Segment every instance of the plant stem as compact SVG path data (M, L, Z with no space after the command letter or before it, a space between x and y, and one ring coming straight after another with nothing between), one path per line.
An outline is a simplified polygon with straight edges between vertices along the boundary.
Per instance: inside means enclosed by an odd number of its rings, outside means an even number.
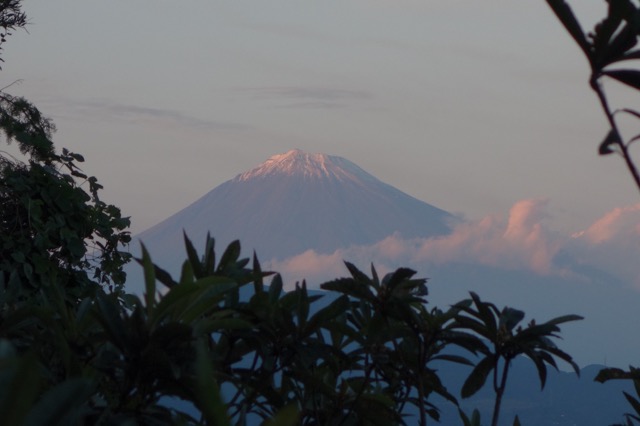
M640 190L640 175L631 157L627 146L623 142L617 125L615 121L614 116L609 107L607 98L598 80L599 76L600 75L594 74L590 81L590 86L597 94L612 131L616 134L616 143L619 147L628 169L638 189Z
M498 420L501 407L501 403L502 399L506 386L507 379L510 363L510 359L505 359L505 363L503 369L499 387L495 388L496 394L496 398L494 408L492 421L491 426L498 426ZM497 367L496 369L496 373L497 375Z

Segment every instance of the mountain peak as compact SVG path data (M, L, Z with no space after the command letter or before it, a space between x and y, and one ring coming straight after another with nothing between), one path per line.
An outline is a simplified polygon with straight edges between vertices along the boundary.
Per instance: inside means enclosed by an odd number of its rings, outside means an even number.
M238 181L246 181L251 179L260 178L277 175L282 175L291 176L295 175L307 178L317 178L332 177L341 180L347 178L352 179L361 172L366 173L354 164L343 158L319 153L308 153L298 149L293 149L285 153L274 155L255 168L239 175L233 180Z
M271 157L257 167L218 186L189 206L139 235L147 247L153 247L153 255L161 261L173 262L177 257L172 249L180 246L184 231L191 236L212 233L218 244L240 239L244 246L256 250L263 259L285 259L311 249L319 253L332 253L339 248L376 243L395 233L409 237L421 237L442 235L450 232L451 214L420 201L379 180L348 160L341 157L322 154L309 154L297 149Z

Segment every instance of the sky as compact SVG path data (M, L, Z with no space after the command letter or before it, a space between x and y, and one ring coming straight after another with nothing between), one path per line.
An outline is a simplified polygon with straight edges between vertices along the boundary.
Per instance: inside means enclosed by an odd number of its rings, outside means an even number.
M102 196L132 218L132 233L139 233L191 203L216 186L274 155L293 148L347 157L378 178L422 200L471 220L506 211L522 199L546 199L554 229L567 233L579 232L613 209L636 204L639 196L619 158L597 157L597 145L608 129L594 94L589 91L587 63L544 1L485 0L481 2L456 0L227 1L200 0L178 3L161 0L113 1L24 0L30 23L28 32L19 31L5 44L2 83L8 93L26 96L57 123L56 145L82 153L87 160L83 169L106 186ZM573 1L576 12L589 26L605 13L605 2L597 0ZM612 84L609 91L624 100L626 91Z
M57 148L65 147L85 156L84 172L97 176L105 188L101 198L120 207L131 220L134 235L174 214L220 184L276 155L294 148L345 157L389 185L465 219L450 236L437 240L405 240L392 236L371 247L347 248L332 254L307 253L272 265L293 274L303 266L327 273L344 258L363 261L373 257L389 267L396 261L471 264L481 267L524 271L551 283L579 270L556 262L564 251L595 268L611 272L625 284L615 290L640 289L640 266L636 263L640 231L640 197L620 158L597 156L597 146L608 130L596 97L589 89L587 62L544 1L482 0L270 0L110 1L24 0L24 8L29 17L28 31L14 33L4 46L0 86L10 94L26 96L57 124ZM576 0L570 4L589 29L607 10L602 0ZM605 84L615 106L633 107L637 100L615 82ZM620 321L614 330L624 338L630 320L606 313L604 321ZM616 361L623 365L636 359L640 347L631 344ZM603 294L600 287L591 299L585 296L577 301L586 304ZM618 293L616 301L634 303L627 293ZM589 341L590 324L576 340ZM495 292L526 300L527 294ZM597 361L612 354L596 353ZM567 313L563 304L555 314Z

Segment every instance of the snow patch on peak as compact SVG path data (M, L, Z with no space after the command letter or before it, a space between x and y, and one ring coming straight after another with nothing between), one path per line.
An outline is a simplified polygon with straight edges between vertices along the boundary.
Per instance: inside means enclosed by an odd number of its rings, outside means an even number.
M233 180L238 181L243 181L277 175L298 176L306 178L335 178L339 180L369 180L369 175L357 166L344 158L318 153L307 153L298 149L294 149L285 153L274 155L255 168L239 175Z

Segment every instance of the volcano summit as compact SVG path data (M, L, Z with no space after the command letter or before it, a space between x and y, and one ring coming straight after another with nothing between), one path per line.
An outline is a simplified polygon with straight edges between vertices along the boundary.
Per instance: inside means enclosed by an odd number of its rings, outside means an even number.
M137 236L149 249L155 262L170 265L184 258L182 235L183 228L194 242L200 244L207 232L211 232L219 247L239 238L246 254L255 249L261 260L283 259L312 249L320 253L330 253L337 249L360 244L372 244L394 233L407 237L427 237L445 234L450 231L449 224L454 218L451 214L414 198L379 180L344 158L322 154L311 154L298 150L292 150L283 154L275 155L256 167L218 186L189 206Z

